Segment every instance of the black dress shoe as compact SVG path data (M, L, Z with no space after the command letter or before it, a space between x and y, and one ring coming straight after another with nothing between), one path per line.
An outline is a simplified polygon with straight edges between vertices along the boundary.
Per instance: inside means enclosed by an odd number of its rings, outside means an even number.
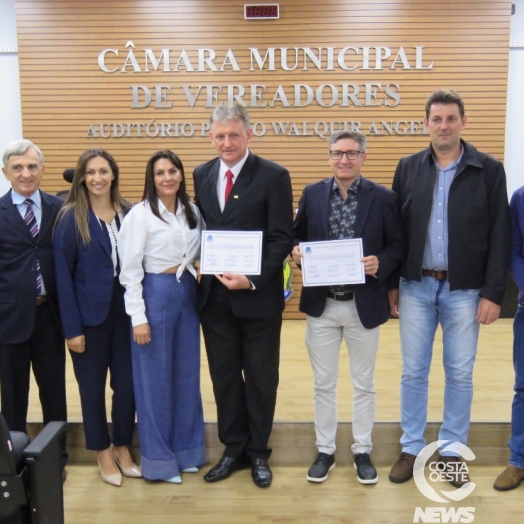
M204 478L205 482L215 482L220 481L226 479L235 471L246 468L248 464L245 460L237 459L230 457L222 457L220 461L208 471Z
M272 473L270 468L266 459L260 458L256 458L252 460L251 469L252 467L252 477L253 481L258 487L265 488L270 486L272 481Z
M357 480L362 484L376 484L378 481L378 475L376 470L371 461L368 453L358 453L354 455L354 466L357 471Z

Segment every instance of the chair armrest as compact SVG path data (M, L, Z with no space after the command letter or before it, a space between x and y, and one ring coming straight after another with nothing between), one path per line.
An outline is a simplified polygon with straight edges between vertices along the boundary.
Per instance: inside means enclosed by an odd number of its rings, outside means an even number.
M47 424L42 430L24 450L24 455L27 457L31 457L36 458L42 454L46 449L50 445L58 439L64 433L67 428L67 423L65 422L54 421Z
M67 427L67 422L49 422L24 451L31 489L30 496L31 524L64 524L64 519L62 475L62 466L61 462L62 448L61 442Z

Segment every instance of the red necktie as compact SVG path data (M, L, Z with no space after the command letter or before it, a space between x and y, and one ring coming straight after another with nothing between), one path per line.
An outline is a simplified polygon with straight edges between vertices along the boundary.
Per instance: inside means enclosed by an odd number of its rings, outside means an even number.
M234 176L231 170L227 170L226 173L226 178L227 178L225 190L225 195L224 204L226 203L233 187L233 176Z

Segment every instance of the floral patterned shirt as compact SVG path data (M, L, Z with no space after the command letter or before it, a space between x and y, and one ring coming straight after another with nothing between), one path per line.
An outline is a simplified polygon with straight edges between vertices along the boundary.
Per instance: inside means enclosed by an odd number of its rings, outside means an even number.
M329 240L353 239L355 234L354 227L356 219L357 203L357 195L360 187L361 177L359 176L355 182L348 188L346 200L343 198L336 180L334 180L330 198L329 219ZM342 292L346 293L351 291L351 287L347 285L337 285L335 286L330 286L329 291L338 293Z

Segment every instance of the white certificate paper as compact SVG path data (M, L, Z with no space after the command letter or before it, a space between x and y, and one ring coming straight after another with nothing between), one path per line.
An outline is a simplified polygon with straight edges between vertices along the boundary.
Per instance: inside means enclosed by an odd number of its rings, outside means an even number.
M302 272L303 286L318 286L337 285L358 284L365 283L365 273L364 264L360 261L363 256L362 238L353 239L300 243L300 248L303 255L302 262Z
M262 231L218 231L206 230L202 232L201 243L200 274L222 274L226 272L247 275L260 275L261 271Z

